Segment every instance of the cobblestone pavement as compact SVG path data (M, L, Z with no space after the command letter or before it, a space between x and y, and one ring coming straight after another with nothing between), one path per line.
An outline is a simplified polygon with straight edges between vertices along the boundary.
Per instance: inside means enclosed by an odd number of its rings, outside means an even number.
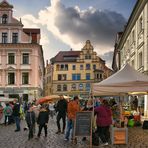
M33 139L29 140L28 139L28 131L24 131L23 128L25 127L25 123L23 120L21 123L21 131L19 132L14 132L15 128L15 124L6 126L2 125L0 125L0 148L88 148L89 146L89 141L83 142L82 141L80 137L78 140L78 144L75 145L70 142L68 142L64 141L64 135L62 134L58 135L54 133L57 131L56 123L55 119L51 119L51 117L48 124L48 136L46 139L44 136L44 131L42 131L42 134L39 140L36 136ZM135 127L133 128L129 128L128 135L129 133L129 140L127 145L114 145L104 146L107 148L148 148L148 130L144 130L140 127ZM92 148L97 148L102 146L95 146ZM36 131L38 131L38 128L36 128Z

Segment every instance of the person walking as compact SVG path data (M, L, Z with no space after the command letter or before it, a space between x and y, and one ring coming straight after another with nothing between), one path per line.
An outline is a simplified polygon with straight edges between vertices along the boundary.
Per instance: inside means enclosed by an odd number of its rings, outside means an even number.
M57 104L56 106L57 118L57 123L58 131L55 133L58 134L63 133L64 134L66 123L66 119L67 105L67 101L65 100L63 94L62 96L61 94L60 99ZM61 132L61 129L60 122L61 118L63 122L63 128Z
M110 134L109 130L110 126L112 123L112 113L107 100L103 100L101 105L100 106L95 108L94 111L97 116L96 122L97 126L97 133L98 133L100 138L103 143L103 145L108 145L108 144L110 141Z
M4 109L0 101L0 124L3 124L4 122L3 118L4 119L3 117L4 115L3 111Z
M53 119L54 114L55 110L54 106L55 104L53 102L49 104L49 110L51 118Z
M6 107L5 107L3 112L4 112L5 118L5 122L4 122L6 126L7 124L7 120L9 125L10 123L11 125L11 116L13 112L11 107L8 102L7 104L6 102Z
M20 105L18 101L16 100L14 100L13 114L14 119L16 124L16 128L15 132L21 131L20 130Z
M74 128L74 124L76 117L76 112L80 111L79 99L78 96L75 96L73 100L68 103L67 114L67 126L66 130L65 139L63 140L68 141L70 136L70 131L71 133L71 139L74 140L75 140L74 137L74 132L73 134Z
M49 118L49 114L45 107L43 106L41 106L41 107L37 121L38 126L39 124L38 138L39 138L41 134L42 128L44 128L45 133L45 137L47 137L47 126Z
M25 117L29 130L28 139L29 141L32 137L33 139L33 136L35 128L35 114L33 110L33 107L31 106L30 105L29 110L27 110Z

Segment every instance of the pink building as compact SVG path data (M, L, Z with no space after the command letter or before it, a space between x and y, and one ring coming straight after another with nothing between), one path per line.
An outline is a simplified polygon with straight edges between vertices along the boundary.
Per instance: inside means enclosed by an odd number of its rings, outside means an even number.
M31 100L35 98L37 98L42 95L43 91L43 82L44 66L44 62L42 46L40 44L40 29L35 29L23 28L23 25L20 19L20 21L16 20L18 19L13 18L13 6L9 4L6 0L5 0L0 3L0 96L3 96L11 98L19 98L25 100Z

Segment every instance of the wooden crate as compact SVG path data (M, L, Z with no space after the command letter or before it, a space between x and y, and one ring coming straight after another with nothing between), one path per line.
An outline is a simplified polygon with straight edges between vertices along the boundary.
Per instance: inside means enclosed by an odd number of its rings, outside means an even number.
M111 133L112 143L113 144L127 144L128 142L128 129L126 128L120 128L112 127Z

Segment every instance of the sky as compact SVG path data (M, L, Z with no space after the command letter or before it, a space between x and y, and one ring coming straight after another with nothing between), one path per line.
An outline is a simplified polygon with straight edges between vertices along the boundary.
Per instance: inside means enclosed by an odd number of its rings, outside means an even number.
M111 67L115 40L117 32L121 32L126 24L136 2L136 0L6 0L14 6L13 12L13 16L17 18L21 18L25 28L41 28L41 40L40 44L43 46L43 50L44 56L45 61L53 57L60 51L67 51L71 49L76 50L80 50L84 47L86 40L90 40L92 45L93 45L94 49L101 58L106 61L107 66Z

